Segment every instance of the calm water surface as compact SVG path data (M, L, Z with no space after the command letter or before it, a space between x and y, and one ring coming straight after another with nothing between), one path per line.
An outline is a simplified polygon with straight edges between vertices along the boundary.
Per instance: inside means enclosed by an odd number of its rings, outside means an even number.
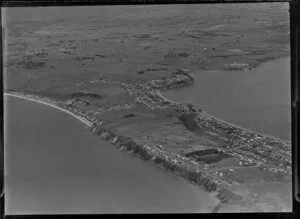
M6 214L26 214L101 213L156 212L187 212L210 211L216 202L206 192L198 191L193 187L171 174L156 167L151 163L142 161L130 154L120 151L91 134L79 120L63 112L48 106L38 103L14 97L5 96L5 188Z
M163 95L169 99L181 102L189 102L199 106L205 111L212 115L216 116L222 119L252 130L281 138L287 140L291 140L291 113L290 108L291 104L290 95L290 58L282 58L280 59L271 61L263 64L253 71L206 71L194 72L195 84L191 86L182 88L165 91Z

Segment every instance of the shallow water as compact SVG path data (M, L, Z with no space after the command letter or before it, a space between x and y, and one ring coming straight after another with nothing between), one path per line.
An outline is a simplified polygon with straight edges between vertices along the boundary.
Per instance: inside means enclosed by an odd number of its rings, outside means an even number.
M200 71L194 73L195 81L194 85L182 88L169 90L161 93L168 99L180 102L189 102L199 106L205 111L226 121L231 122L251 130L281 138L287 140L291 140L291 118L290 81L290 58L283 58L267 62L261 65L253 71Z
M78 120L64 112L42 104L14 97L5 96L5 196L6 214L50 214L79 213L125 213L148 212L196 212L211 211L215 201L208 193L196 189L170 173L156 167L149 162L142 161L127 152L120 151L95 136Z

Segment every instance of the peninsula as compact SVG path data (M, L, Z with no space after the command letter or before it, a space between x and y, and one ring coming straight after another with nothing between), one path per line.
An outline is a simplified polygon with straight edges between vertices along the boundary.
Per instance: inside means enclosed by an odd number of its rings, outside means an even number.
M11 95L19 95L55 105L76 115L89 125L92 132L113 146L137 155L142 159L177 175L207 191L220 200L213 212L252 211L291 211L291 144L285 141L248 130L220 120L192 104L169 101L159 93L163 90L192 85L194 80L192 75L193 71L206 69L251 70L264 61L289 55L287 24L288 11L280 3L273 6L264 8L240 6L233 10L232 7L213 8L213 20L204 5L142 7L124 8L122 12L132 14L127 16L111 8L104 9L111 10L108 17L101 7L90 9L91 18L79 17L80 22L65 18L63 13L44 10L44 18L26 15L21 21L13 15L7 25L8 37L5 92ZM71 17L78 13L73 8L69 11ZM83 22L87 22L83 31L79 24ZM241 16L249 12L252 16ZM97 21L101 15L102 22Z

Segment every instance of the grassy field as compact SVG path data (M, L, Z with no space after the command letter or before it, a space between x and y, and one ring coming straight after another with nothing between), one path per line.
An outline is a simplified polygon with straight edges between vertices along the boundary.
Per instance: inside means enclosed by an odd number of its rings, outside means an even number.
M144 105L135 103L135 97L127 91L121 83L142 83L171 76L177 68L190 71L208 69L221 69L234 70L244 68L254 68L262 62L284 56L289 55L289 29L287 4L277 3L272 4L181 5L119 6L34 8L14 8L4 9L5 33L5 59L4 90L15 91L38 95L64 101L76 98L81 101L76 107L83 111L98 109L94 117L115 133L131 137L140 143L151 143L164 145L167 151L184 155L199 150L213 150L221 143L207 133L212 131L199 127L188 117L184 117L171 109L150 109ZM228 189L236 192L238 197L228 198L228 202L221 207L219 211L246 211L261 210L283 211L291 208L291 187L289 183L289 177L262 171L255 167L238 169L233 175L224 173L223 178L239 181L241 185ZM211 151L208 155L196 156L196 160L209 164L214 171L222 167L238 167L238 162L242 159L231 154ZM276 192L285 187L285 196ZM113 106L116 108L106 111L101 108ZM127 108L121 107L127 104L132 106ZM253 193L260 194L253 198ZM83 94L94 94L88 97Z
M110 6L59 8L16 8L4 9L5 32L7 67L10 73L6 75L6 84L5 89L50 90L56 87L62 86L66 88L80 82L93 80L106 77L122 81L135 81L168 76L168 71L137 73L150 68L160 68L173 69L177 67L192 69L225 69L230 63L245 63L251 66L255 66L261 62L288 54L289 50L289 30L287 5L277 3L271 4L182 5L162 6Z

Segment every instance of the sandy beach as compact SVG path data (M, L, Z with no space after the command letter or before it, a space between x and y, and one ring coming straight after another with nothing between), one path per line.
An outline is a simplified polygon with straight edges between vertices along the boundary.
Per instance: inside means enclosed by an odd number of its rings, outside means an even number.
M184 209L193 208L194 212L210 203L208 208L214 212L243 211L249 207L249 211L282 211L284 206L292 206L291 176L292 164L291 148L289 140L291 129L287 109L289 98L288 62L265 67L258 71L250 71L267 61L290 55L289 17L288 4L270 4L204 5L174 5L135 7L69 7L9 8L5 9L6 49L4 94L12 123L6 122L18 131L10 129L11 140L16 149L12 157L24 177L17 176L16 182L27 176L29 182L31 175L25 171L30 170L37 179L28 189L37 188L43 178L49 187L51 181L65 179L53 187L49 194L62 196L52 202L55 207L63 208L63 203L71 207L70 211L110 211L111 206L106 206L110 198L115 210L125 212L137 207L157 209ZM192 191L173 177L168 179L165 170L174 173L194 187ZM16 198L22 209L33 195L25 194L24 202ZM125 162L125 151L147 162L137 162L129 156ZM51 106L80 120L85 126L65 114L52 110ZM52 210L46 202L38 201L48 211ZM36 161L30 165L32 154L36 155ZM152 163L165 171L158 171L152 167ZM50 165L58 170L45 171ZM34 101L46 105L43 111L43 106L26 100ZM79 205L82 199L88 208ZM32 192L42 197L44 192ZM33 105L34 110L30 110L26 105ZM100 193L91 190L95 186ZM118 202L124 198L124 206ZM45 173L49 180L40 176ZM40 168L44 166L38 173L34 168ZM202 189L212 194L201 193ZM167 95L168 88L173 90ZM45 188L44 182L39 188ZM95 203L94 209L88 210ZM211 195L215 198L208 200ZM185 86L183 90L177 88Z
M58 106L50 102L44 101L46 100L37 99L20 94L15 94L4 92L4 96L5 95L11 96L28 100L40 103L57 109L66 113L74 117L79 120L86 125L90 127L92 127L92 122L91 122L84 118L68 110Z

